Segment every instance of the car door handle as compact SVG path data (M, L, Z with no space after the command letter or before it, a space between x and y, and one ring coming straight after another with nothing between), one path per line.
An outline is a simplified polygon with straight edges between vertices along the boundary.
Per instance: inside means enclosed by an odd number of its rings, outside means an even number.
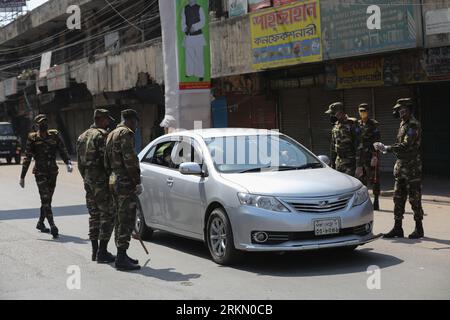
M166 184L167 183L169 187L172 187L174 182L173 178L169 178L166 180Z

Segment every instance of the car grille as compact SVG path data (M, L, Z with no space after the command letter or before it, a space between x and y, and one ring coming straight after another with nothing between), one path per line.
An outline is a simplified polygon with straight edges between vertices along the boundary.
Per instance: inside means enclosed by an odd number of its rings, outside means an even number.
M330 199L282 199L298 212L317 213L325 213L337 211L345 209L353 195L347 195L343 196Z
M343 236L352 235L364 236L370 233L370 231L366 230L366 224L359 226L348 228L341 229L338 234L316 236L314 231L299 232L278 232L266 231L268 237L267 241L263 243L259 243L255 241L253 236L255 232L251 234L252 243L256 244L271 245L280 244L284 242L291 241L314 240L319 240L326 239Z

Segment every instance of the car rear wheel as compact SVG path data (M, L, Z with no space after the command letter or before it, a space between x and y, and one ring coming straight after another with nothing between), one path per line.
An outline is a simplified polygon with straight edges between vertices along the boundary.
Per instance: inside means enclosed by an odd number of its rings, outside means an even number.
M146 225L145 220L140 203L138 203L137 208L135 226L136 230L138 231L140 236L142 240L150 240L153 234L153 229L152 229Z
M214 262L223 265L229 265L238 261L242 253L235 249L232 228L228 218L225 212L222 208L215 208L212 212L208 219L206 234L206 239L209 251Z
M11 156L10 158L9 156L7 159L6 157L7 164L11 164L12 160Z

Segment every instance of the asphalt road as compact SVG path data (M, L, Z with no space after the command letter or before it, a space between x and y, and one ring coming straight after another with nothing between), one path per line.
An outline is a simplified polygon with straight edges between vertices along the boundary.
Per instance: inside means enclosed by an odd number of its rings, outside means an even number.
M426 215L424 223L427 237L419 241L405 240L379 240L359 248L354 253L342 254L330 252L275 254L248 254L239 266L222 267L209 260L207 248L201 243L176 237L166 233L156 233L154 239L146 244L151 252L147 257L137 240L133 240L129 252L131 256L139 259L143 268L139 271L131 273L118 272L110 265L100 265L90 261L90 244L87 238L88 220L81 178L76 170L70 176L62 166L53 203L56 222L62 234L58 240L52 240L50 235L37 232L35 228L40 204L34 178L30 173L27 178L25 191L18 184L21 167L0 165L0 299L446 299L450 298L450 204L425 203L424 208ZM382 211L376 212L375 232L387 232L393 224L392 200L387 198L381 201ZM69 266L78 266L80 273L80 289L68 289L67 284L73 274L68 273ZM368 277L380 274L380 288L368 289ZM413 228L413 220L410 210L405 219L405 233L409 234ZM369 266L377 266L380 270L371 274L366 273ZM109 248L115 253L114 245L111 241Z

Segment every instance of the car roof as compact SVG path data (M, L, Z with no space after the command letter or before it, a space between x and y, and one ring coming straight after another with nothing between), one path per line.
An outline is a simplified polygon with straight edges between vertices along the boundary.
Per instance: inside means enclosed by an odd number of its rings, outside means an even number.
M280 135L281 133L276 130L259 129L245 128L211 128L207 129L183 130L172 133L165 135L165 137L176 136L181 136L200 137L204 139L212 138L217 137L236 136L259 135Z

